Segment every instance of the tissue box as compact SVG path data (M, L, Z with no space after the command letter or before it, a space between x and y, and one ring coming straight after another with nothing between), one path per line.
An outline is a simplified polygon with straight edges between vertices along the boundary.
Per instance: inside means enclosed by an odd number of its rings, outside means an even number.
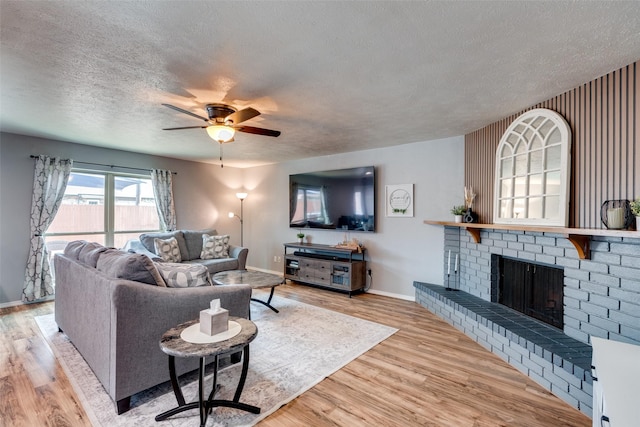
M224 332L228 330L228 310L222 308L215 312L209 309L200 311L200 332L212 336Z

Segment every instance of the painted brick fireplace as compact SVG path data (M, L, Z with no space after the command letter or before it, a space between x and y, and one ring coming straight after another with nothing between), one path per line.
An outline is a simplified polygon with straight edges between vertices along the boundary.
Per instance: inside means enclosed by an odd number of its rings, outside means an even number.
M575 247L560 234L542 232L482 229L479 244L463 229L446 226L445 231L445 269L444 286L415 282L416 301L435 313L569 404L590 416L592 412L592 379L590 373L591 354L590 335L640 345L640 232L637 238L595 236L591 238L590 259L579 259ZM495 267L496 255L524 261L559 267L564 270L563 328L559 329L545 324L497 303L497 291L491 284L497 273ZM454 272L452 264L450 277L446 275L449 249L453 255L459 254L459 271ZM460 291L446 291L446 286Z

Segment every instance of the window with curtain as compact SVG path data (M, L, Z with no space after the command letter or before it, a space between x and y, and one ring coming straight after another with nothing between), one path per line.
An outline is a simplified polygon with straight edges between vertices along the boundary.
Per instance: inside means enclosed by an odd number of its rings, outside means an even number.
M79 239L97 242L107 246L123 247L127 240L138 237L142 232L160 231L160 223L150 176L81 170L74 169L70 175L62 203L54 220L48 229L45 238L47 246L52 253L63 250L68 242Z
M557 113L546 109L535 109L521 115L509 127L503 136L497 149L496 157L494 223L514 223L534 225L568 226L569 180L571 133L568 123Z

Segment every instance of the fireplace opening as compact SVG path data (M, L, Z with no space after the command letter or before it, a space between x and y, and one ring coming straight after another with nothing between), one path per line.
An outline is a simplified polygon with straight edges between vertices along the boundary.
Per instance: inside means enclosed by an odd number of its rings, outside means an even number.
M492 275L492 286L496 290L492 293L497 302L555 327L563 330L563 305L564 273L563 269L495 255L496 274Z

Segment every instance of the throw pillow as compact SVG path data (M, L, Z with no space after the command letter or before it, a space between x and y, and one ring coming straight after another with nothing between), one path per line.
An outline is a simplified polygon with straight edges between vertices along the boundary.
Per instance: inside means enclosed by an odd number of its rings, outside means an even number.
M162 262L154 264L168 287L176 287L181 288L212 285L211 284L209 273L206 267L200 264L183 264L175 263Z
M230 235L217 235L211 236L203 233L202 238L203 243L202 247L202 251L200 257L202 259L210 259L229 258L229 245Z
M155 253L163 259L164 261L169 262L178 263L182 261L181 254L177 241L175 237L170 238L165 240L156 238L154 240Z
M96 268L104 273L109 277L123 279L149 284L151 285L166 286L165 282L150 258L142 254L134 254L128 253L115 249L108 249L101 253L97 262Z

